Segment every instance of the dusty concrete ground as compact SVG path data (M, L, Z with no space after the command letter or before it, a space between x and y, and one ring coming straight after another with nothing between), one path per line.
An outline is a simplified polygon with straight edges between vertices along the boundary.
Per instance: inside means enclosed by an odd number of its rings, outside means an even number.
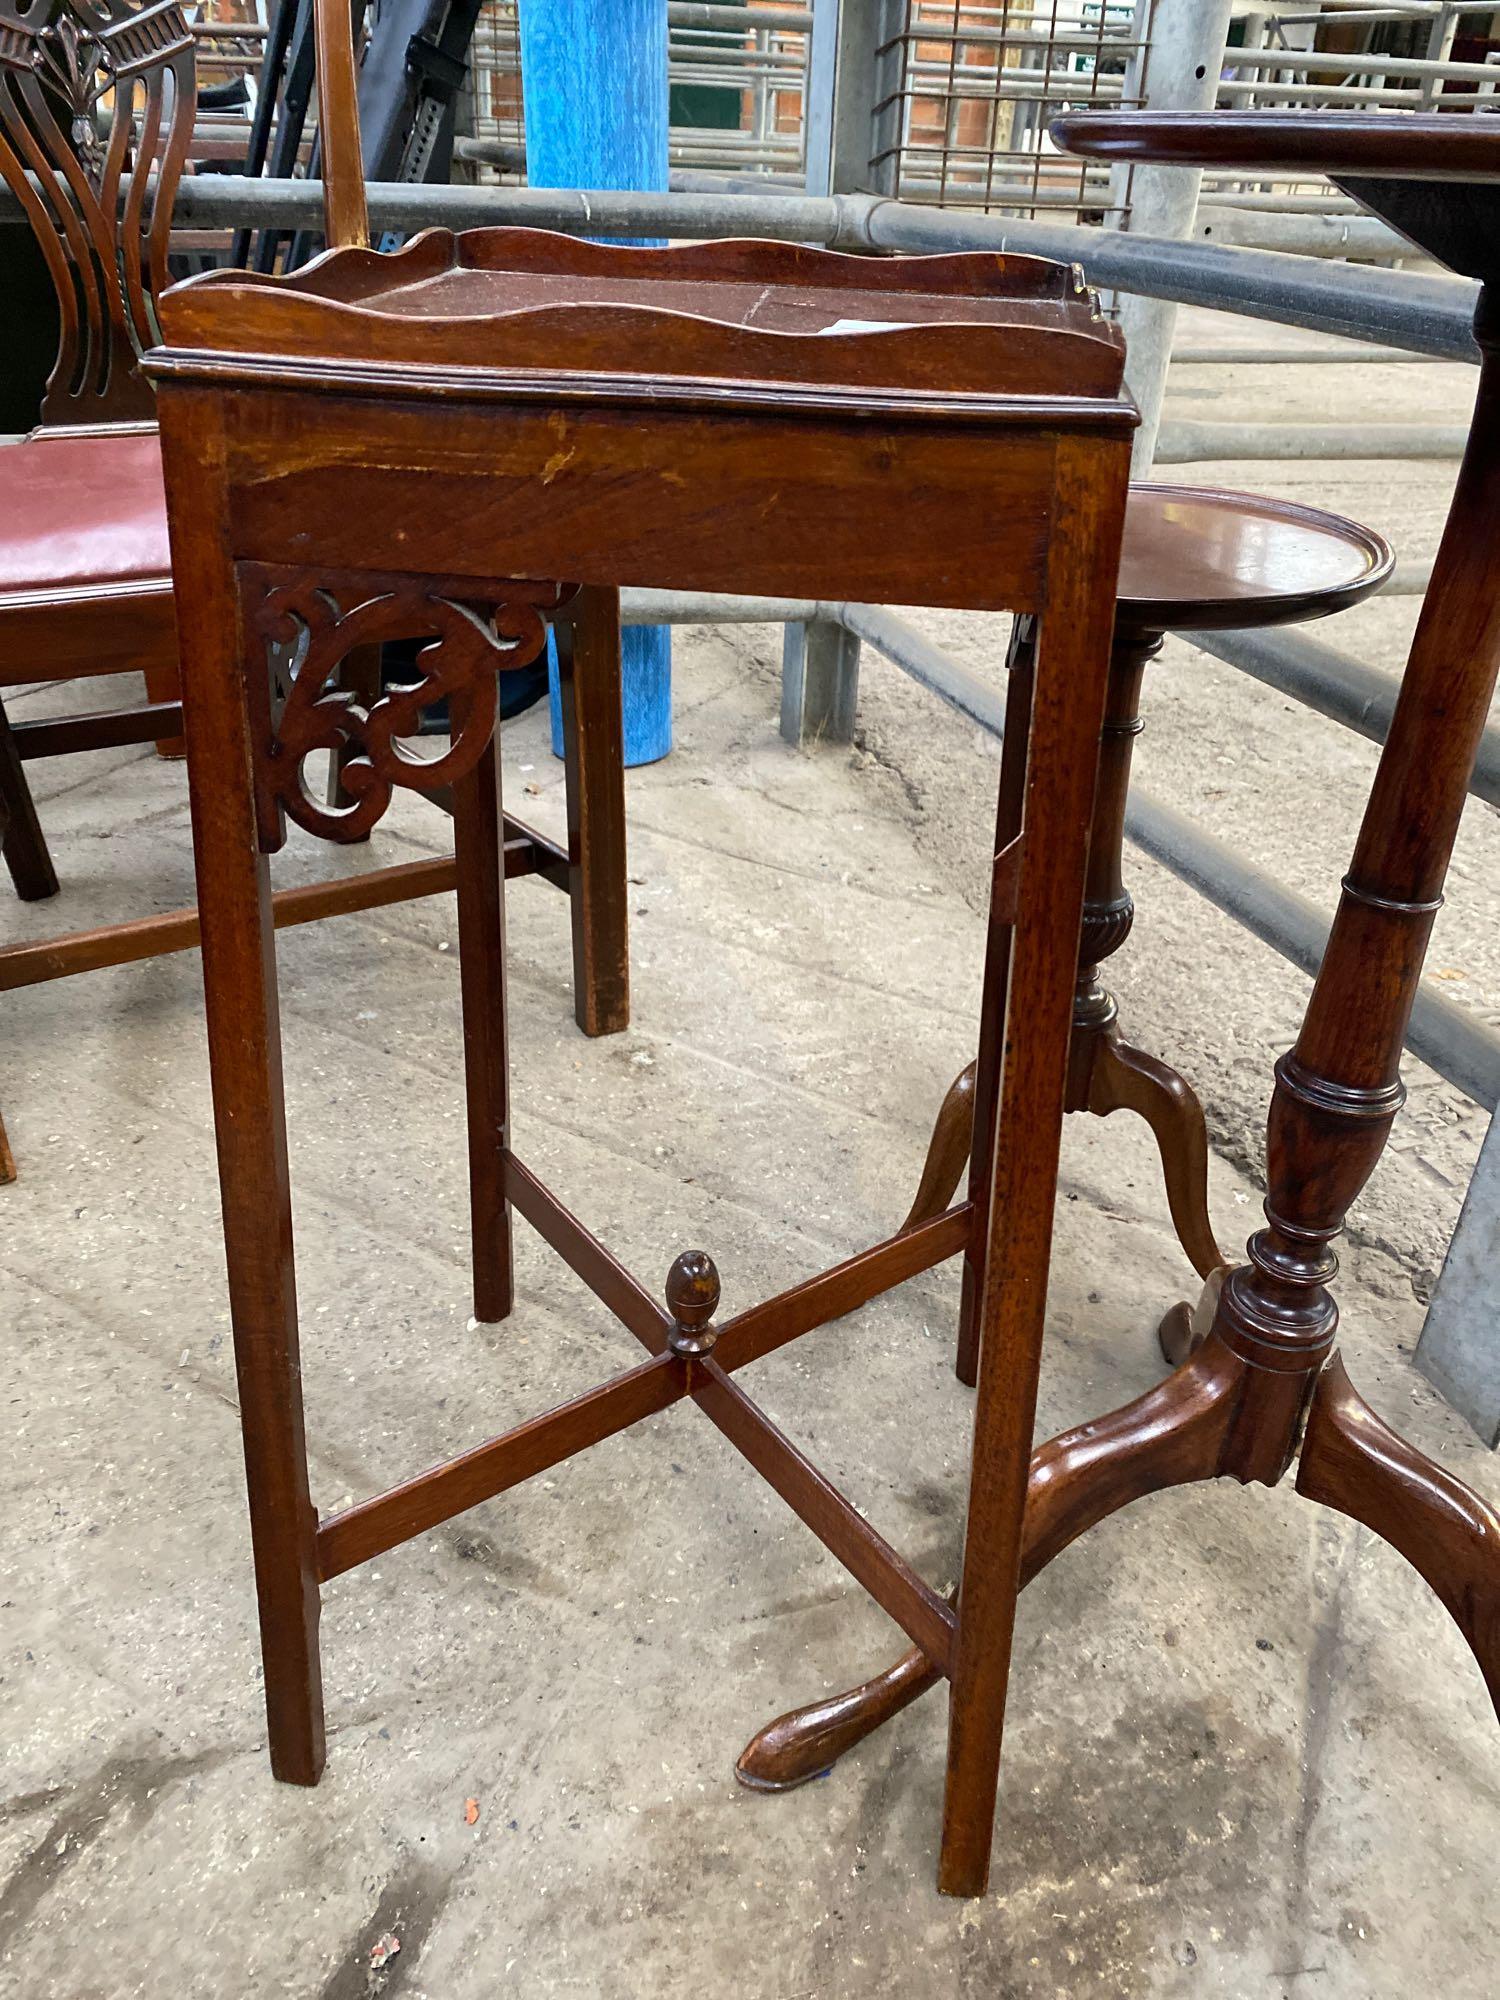
M767 1995L1476 1995L1493 1992L1500 1746L1475 1667L1435 1600L1381 1543L1286 1492L1211 1488L1155 1497L1070 1550L1023 1599L992 1895L966 1907L934 1893L944 1706L931 1696L826 1780L778 1801L739 1792L729 1766L754 1725L891 1657L893 1628L694 1411L679 1409L342 1580L324 1599L330 1766L312 1794L275 1786L265 1764L196 962L190 955L9 995L0 1016L0 1091L24 1178L0 1194L0 1369L10 1448L0 1461L0 1992L44 2000L158 1996ZM588 1045L570 1027L565 907L540 883L510 894L517 1147L649 1283L691 1242L714 1251L732 1310L882 1235L905 1208L938 1095L972 1048L993 748L878 661L868 661L858 750L797 757L775 735L775 633L681 634L676 755L630 779L634 1026L619 1040ZM281 954L310 1440L319 1505L369 1493L633 1362L637 1350L521 1224L521 1305L503 1329L468 1326L453 910L438 900L285 934ZM754 1369L752 1390L933 1580L953 1574L970 1407L950 1368L954 1281L935 1273ZM1369 747L1178 645L1152 675L1140 777L1308 893L1331 902L1374 756ZM1181 1063L1209 1105L1219 1233L1235 1246L1253 1223L1270 1060L1293 1036L1307 983L1160 870L1131 857L1142 913L1115 981L1135 1038ZM1157 1379L1154 1320L1187 1287L1144 1132L1122 1119L1070 1123L1040 1424L1047 1432L1123 1401ZM1350 1370L1375 1406L1482 1491L1500 1493L1495 1461L1413 1372L1408 1354L1481 1127L1475 1109L1413 1064L1413 1104L1358 1214L1341 1287ZM192 887L181 769L125 752L37 772L66 890L53 907L0 906L6 938L182 904ZM1472 387L1462 369L1227 368L1182 369L1173 394L1226 416L1388 408L1395 389L1419 415ZM1451 466L1226 467L1227 479L1340 504L1428 553ZM1471 808L1433 961L1489 1019L1500 1004L1494 815ZM560 820L559 779L535 714L506 735L508 795L545 826ZM1358 611L1328 636L1395 666L1414 605ZM377 861L439 850L444 824L409 804L375 838ZM1001 627L919 614L990 673ZM287 882L365 863L297 840L277 867ZM402 1950L375 1972L370 1950L393 1932Z

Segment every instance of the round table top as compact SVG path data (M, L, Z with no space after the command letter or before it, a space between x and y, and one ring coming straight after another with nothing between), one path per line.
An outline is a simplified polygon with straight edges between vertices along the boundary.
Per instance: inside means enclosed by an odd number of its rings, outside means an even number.
M1120 615L1138 629L1162 631L1266 626L1298 622L1330 614L1362 599L1386 582L1395 561L1390 547L1378 534L1343 517L1314 508L1257 496L1186 486L1140 482L1130 488L1118 589Z
M1048 127L1054 142L1065 151L1107 159L1391 179L1466 182L1500 181L1500 115L1482 112L1446 113L1204 110L1200 111L1073 112L1056 116Z

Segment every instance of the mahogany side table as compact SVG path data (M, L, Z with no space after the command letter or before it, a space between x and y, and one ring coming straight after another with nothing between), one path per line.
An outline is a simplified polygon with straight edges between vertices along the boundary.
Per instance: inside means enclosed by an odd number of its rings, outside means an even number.
M524 230L424 234L393 255L337 250L287 280L216 271L163 299L164 347L153 352L186 669L184 694L217 1138L273 1772L313 1784L325 1759L317 1613L324 1582L681 1399L690 1397L953 1682L940 1885L977 1894L987 1879L1055 1194L1076 957L1134 412L1121 390L1123 346L1071 268L1008 255L871 261L765 242L612 248ZM624 584L1018 610L1038 628L1020 819L997 844L987 945L984 1055L1000 1081L976 1198L716 1323L719 1275L702 1250L676 1258L662 1305L527 1168L509 1144L501 812L493 695L496 662L533 657L572 589L609 608ZM314 832L327 826L301 775L307 753L341 739L356 745L342 772L358 825L374 824L396 786L453 785L477 1315L495 1321L511 1310L511 1209L519 1210L648 1351L645 1362L566 1404L329 1518L316 1512L306 1462L267 860L289 811ZM962 1594L952 1606L905 1562L745 1394L736 1374L758 1358L955 1254L966 1259L983 1329ZM420 684L360 708L332 683L348 649L398 635L428 639ZM619 753L588 690L611 677L580 645L564 693L581 758ZM442 693L451 701L451 747L424 765L407 745L418 709ZM264 698L267 645L300 644L300 662L279 712Z
M1025 1512L1022 1580L1029 1579L1090 1527L1151 1491L1217 1476L1273 1485L1296 1463L1296 1491L1358 1520L1395 1547L1423 1576L1464 1634L1500 1713L1500 1513L1392 1430L1359 1397L1336 1350L1335 1239L1381 1153L1404 1096L1399 1070L1404 1034L1500 661L1500 117L1470 114L1073 113L1052 122L1056 142L1083 155L1326 174L1455 270L1482 280L1475 330L1482 357L1474 417L1452 504L1337 914L1297 1045L1277 1063L1268 1134L1266 1222L1219 1290L1210 1325L1195 1330L1187 1357L1163 1383L1133 1403L1055 1437L1033 1453ZM746 1781L776 1790L815 1775L932 1684L919 1648L856 1688L775 1719L748 1744L738 1767Z

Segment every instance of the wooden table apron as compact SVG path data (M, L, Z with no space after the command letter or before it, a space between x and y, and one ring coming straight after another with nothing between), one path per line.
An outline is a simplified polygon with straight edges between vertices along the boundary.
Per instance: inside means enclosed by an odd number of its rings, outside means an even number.
M586 417L550 409L275 390L206 395L172 386L161 399L169 412L199 403L204 420L220 431L233 551L238 560L482 576L566 578L571 582L1013 609L1038 606L1044 579L1047 520L1039 505L1021 513L1017 498L1046 476L1058 435L996 422L992 449L980 452L968 425L769 415L753 407L591 410ZM1001 539L987 525L998 517L1008 524Z
M415 396L304 364L302 381L258 377L253 362L175 354L155 356L176 574L215 1109L273 1761L280 1777L314 1783L324 1759L316 1616L321 1582L686 1395L692 1398L954 1682L941 1885L976 1894L988 1865L1050 1247L1086 858L1134 412L1121 402L889 397L863 390L860 416L823 390L683 395L679 384L570 409L565 400L476 394L456 378ZM648 1349L648 1363L468 1454L320 1524L309 1493L303 1431L272 928L256 812L257 725L246 690L265 663L247 637L265 574L368 572L477 598L438 579L493 577L503 551L503 577L933 603L1038 614L1038 659L1011 759L1025 746L1022 831L1001 816L987 950L982 1052L1001 1076L999 1121L978 1121L969 1200L725 1321L706 1359L675 1349L672 1318L509 1152L497 752L493 741L454 789L478 1291L484 1223L505 1236L514 1202ZM732 1371L955 1253L966 1258L966 1299L984 1325L963 1581L957 1610L922 1582L742 1393ZM489 1276L508 1309L508 1256Z

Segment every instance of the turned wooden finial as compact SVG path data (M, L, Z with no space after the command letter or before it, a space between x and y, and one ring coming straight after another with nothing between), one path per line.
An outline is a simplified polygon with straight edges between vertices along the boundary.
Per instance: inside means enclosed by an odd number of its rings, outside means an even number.
M693 1359L710 1354L719 1334L712 1321L720 1300L720 1278L713 1260L706 1252L695 1250L682 1253L674 1261L666 1279L665 1298L674 1323L667 1336L671 1351Z

